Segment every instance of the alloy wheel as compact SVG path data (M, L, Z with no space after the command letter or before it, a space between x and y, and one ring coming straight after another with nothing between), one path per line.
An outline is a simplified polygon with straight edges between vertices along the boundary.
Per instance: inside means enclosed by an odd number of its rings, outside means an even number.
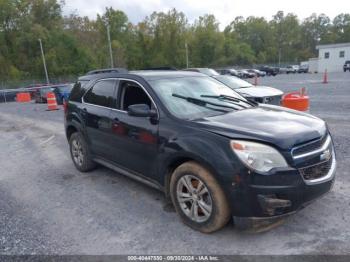
M74 161L77 165L82 166L84 159L84 155L82 146L81 142L76 139L75 138L72 142L72 153Z
M192 221L201 223L206 221L210 218L212 211L213 207L212 200L210 193L204 182L197 177L190 175L183 175L179 180L177 184L177 190L176 192L179 205L184 214L192 220Z

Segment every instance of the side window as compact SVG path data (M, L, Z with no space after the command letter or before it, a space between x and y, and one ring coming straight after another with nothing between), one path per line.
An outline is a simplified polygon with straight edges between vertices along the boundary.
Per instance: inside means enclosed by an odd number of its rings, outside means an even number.
M330 53L329 52L325 52L324 55L325 59L329 59L330 55Z
M121 93L120 106L121 110L126 111L130 105L139 104L144 104L148 105L150 108L154 108L153 107L152 103L149 97L143 89L137 84L133 82L129 81L122 81L120 85L121 89Z
M115 107L116 101L115 96L115 92L116 80L103 80L98 82L85 94L84 98L84 102L95 105L106 107Z
M340 51L339 53L339 57L342 58L346 57L345 56L345 51Z

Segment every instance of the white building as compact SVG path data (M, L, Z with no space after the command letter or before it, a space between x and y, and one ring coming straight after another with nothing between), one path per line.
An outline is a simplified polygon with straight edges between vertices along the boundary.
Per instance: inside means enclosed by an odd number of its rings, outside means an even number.
M343 71L343 66L345 62L345 61L350 60L350 43L341 43L339 44L317 45L315 49L319 50L318 65L318 72L321 73L325 71L327 69L328 72L339 72Z
M318 64L319 58L310 58L308 61L308 68L310 73L317 73L318 71Z

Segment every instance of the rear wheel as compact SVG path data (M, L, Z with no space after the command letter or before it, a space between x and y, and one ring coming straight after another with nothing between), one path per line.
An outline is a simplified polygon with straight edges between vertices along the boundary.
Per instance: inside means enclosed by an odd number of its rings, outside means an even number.
M79 171L83 172L87 172L95 168L97 164L93 161L86 142L82 135L78 132L72 134L69 141L71 156L74 164Z
M226 225L230 218L230 211L228 203L223 191L218 183L210 172L195 162L187 162L178 167L174 172L171 179L170 188L172 201L178 214L184 223L194 229L204 233L210 233L220 229L221 228Z

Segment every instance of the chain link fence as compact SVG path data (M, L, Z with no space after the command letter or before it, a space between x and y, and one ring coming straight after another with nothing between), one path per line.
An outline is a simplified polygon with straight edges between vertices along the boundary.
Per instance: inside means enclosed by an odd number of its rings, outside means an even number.
M41 85L45 85L47 84L45 79L39 79L41 78L37 79L33 79L13 80L0 80L0 90L9 89L13 89L31 87ZM64 83L75 82L77 78L76 76L61 76L63 77L51 78L50 80L50 84L59 84Z
M45 79L32 79L30 80L14 80L4 81L0 80L0 103L3 103L15 101L16 96L18 92L19 92L34 90L29 88L48 85L47 84ZM77 78L78 77L72 76L68 76L66 77L62 77L54 78L50 79L50 85L60 84L67 83L75 82Z

